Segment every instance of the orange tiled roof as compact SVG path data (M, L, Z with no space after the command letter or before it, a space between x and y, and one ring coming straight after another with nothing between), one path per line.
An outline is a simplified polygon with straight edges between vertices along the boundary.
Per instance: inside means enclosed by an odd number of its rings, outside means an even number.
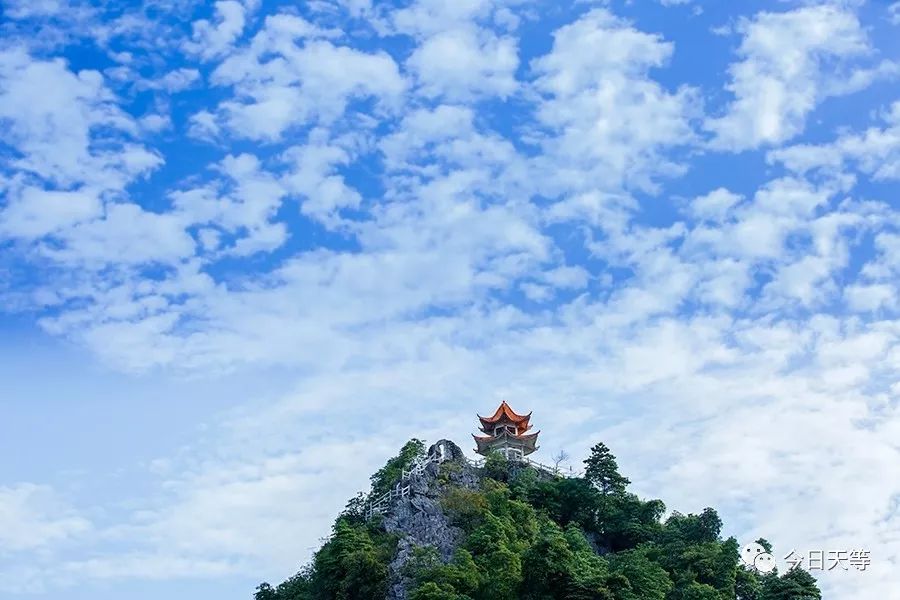
M496 423L504 418L519 426L528 428L527 424L531 415L531 411L526 415L520 415L514 412L504 399L491 417L481 417L479 414L479 418L483 426Z

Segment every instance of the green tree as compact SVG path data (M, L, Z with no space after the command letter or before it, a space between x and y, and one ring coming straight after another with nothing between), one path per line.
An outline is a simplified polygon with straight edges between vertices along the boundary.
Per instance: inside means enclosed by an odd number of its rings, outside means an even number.
M601 442L592 447L590 456L583 462L586 466L584 477L604 494L614 494L623 493L630 481L618 472L618 466L614 456L606 445Z
M541 525L538 539L525 554L523 560L523 568L524 578L521 598L536 600L562 598L573 582L572 572L574 555L560 527L547 518Z
M720 540L721 520L713 509L707 508L698 515L674 513L667 519L655 543L648 550L649 555L668 572L675 585L667 600L703 600L710 598L731 600L735 598L739 559L738 544L734 538Z
M497 451L491 451L485 456L483 469L485 476L500 482L508 482L510 475L510 465L509 461L504 455Z
M610 575L607 561L596 553L587 540L583 531L575 523L570 523L566 528L564 534L567 542L573 554L571 565L571 580L565 597L569 600L613 600L614 596L606 584Z
M689 514L684 515L676 511L665 521L664 541L680 541L686 544L708 543L717 541L722 525L722 521L714 509L706 508L698 515Z
M413 590L409 595L410 600L471 600L470 597L457 593L451 586L441 586L433 582L428 582Z
M430 546L416 548L406 567L405 574L413 579L414 586L410 594L411 600L438 598L469 598L478 588L480 581L478 568L469 552L463 549L457 549L450 563L444 564L435 548Z
M276 591L278 600L313 600L308 569L303 570L277 586Z
M475 596L478 600L519 600L518 592L523 576L523 566L521 553L517 552L506 545L500 545L494 550L475 559L482 574L481 584Z
M771 576L764 578L760 600L821 600L821 593L814 578L807 572L799 568L794 568L780 577Z
M762 591L762 587L758 577L755 572L744 568L736 568L735 596L735 600L760 600Z
M547 512L550 517L562 526L566 526L570 523L575 522L588 531L596 529L598 507L601 501L600 492L585 479L577 478L562 478L557 480L538 482L528 490L527 498L529 502Z
M346 504L341 516L350 521L362 523L365 519L365 509L367 499L365 493L359 492L356 496L352 497Z
M278 596L276 591L268 582L263 582L258 586L254 595L254 600L278 600Z
M310 587L313 597L319 600L381 600L388 590L389 564L396 546L396 538L385 533L376 531L363 524L358 524L339 518L335 525L331 539L314 555Z
M694 581L689 583L683 588L679 586L676 590L669 594L668 600L724 600L728 596L723 596L712 586Z
M660 519L665 511L665 505L659 500L645 501L630 493L601 496L601 500L596 507L597 522L595 530L603 544L612 551L620 551L634 548L643 543L655 540L663 529Z
M610 558L610 568L614 576L610 580L609 584L617 600L665 600L667 595L674 585L665 569L650 559L645 549L636 549L614 554Z
M479 492L459 487L451 487L446 489L441 499L441 505L453 524L467 531L472 531L482 520L488 509L488 503L484 494Z

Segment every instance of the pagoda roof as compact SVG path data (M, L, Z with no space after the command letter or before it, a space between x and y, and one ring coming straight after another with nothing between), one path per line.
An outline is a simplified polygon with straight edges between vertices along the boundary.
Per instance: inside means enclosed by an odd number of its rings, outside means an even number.
M483 417L479 415L478 417L482 424L483 428L488 428L488 426L496 423L502 420L506 420L518 426L527 430L529 428L528 423L531 415L531 411L526 415L520 415L514 412L504 399L491 417Z

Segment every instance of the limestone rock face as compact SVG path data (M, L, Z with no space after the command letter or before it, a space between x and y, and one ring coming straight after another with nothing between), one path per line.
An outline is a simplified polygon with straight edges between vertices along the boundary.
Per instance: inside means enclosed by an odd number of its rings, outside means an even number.
M478 470L468 463L459 447L450 440L440 440L429 449L429 455L442 456L444 461L430 463L421 474L411 480L409 497L401 498L382 519L387 531L401 535L396 556L390 566L392 581L387 598L391 600L407 600L408 582L403 575L403 570L416 546L432 546L437 549L444 560L449 560L462 538L462 531L451 525L441 506L442 493L450 486L478 489L479 483Z

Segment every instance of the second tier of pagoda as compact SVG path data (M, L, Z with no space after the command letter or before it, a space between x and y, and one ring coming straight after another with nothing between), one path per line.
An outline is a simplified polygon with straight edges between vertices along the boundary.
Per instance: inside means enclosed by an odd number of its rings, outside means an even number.
M539 432L528 433L532 427L530 421L531 413L520 415L514 412L504 400L491 417L478 417L481 423L480 429L486 436L473 435L477 447L476 452L481 455L487 455L492 452L497 452L509 460L521 459L537 450L536 442Z

